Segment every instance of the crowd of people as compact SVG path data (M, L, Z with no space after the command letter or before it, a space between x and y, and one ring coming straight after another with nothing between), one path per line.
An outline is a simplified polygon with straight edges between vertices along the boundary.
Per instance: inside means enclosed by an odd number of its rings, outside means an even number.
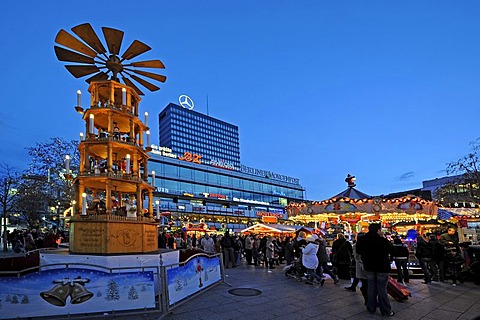
M332 243L331 252L327 251L326 239L321 235L308 235L303 231L299 232L297 237L248 234L244 235L232 235L228 232L219 235L206 233L199 239L194 236L160 234L159 239L159 246L166 248L197 248L211 254L222 253L225 268L237 267L244 258L247 265L273 269L282 264L293 267L296 262L300 264L307 283L323 285L327 274L337 284L342 279L353 281L344 289L354 292L359 288L363 297L367 311L373 314L378 308L382 315L394 316L388 297L387 290L392 263L395 264L398 282L405 285L409 283L412 273L409 267L411 252L403 240L397 236L390 240L384 235L380 224L370 224L367 233L359 233L350 241L340 232ZM475 263L480 265L480 254L476 256L461 246L455 226L450 228L440 236L432 234L425 237L417 236L413 252L422 270L424 279L423 283L427 285L433 281L452 281L453 285L462 280L466 269L473 268Z
M58 248L60 243L66 236L59 232L55 229L51 229L39 230L35 229L27 230L20 230L16 229L11 232L8 229L5 234L2 235L2 240L6 239L7 243L7 247L11 248L14 252L19 253L24 253L32 251L39 249L48 248Z

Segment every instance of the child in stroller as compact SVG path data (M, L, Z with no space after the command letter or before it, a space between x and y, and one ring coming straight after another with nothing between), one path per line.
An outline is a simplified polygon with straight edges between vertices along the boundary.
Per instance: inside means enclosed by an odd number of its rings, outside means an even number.
M305 278L306 269L303 265L301 255L299 258L295 258L291 264L284 267L285 276L288 278L292 278L297 280L298 281L303 281L304 276Z

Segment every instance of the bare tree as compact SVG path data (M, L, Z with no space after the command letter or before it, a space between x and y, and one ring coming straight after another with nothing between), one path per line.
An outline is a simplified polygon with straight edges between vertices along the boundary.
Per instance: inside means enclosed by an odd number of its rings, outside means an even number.
M29 155L33 157L31 163L26 173L26 178L33 180L43 180L45 188L41 188L45 194L45 198L49 200L48 206L55 207L58 212L69 207L73 198L73 190L71 186L72 179L78 172L80 158L78 148L78 141L73 140L68 142L61 138L55 137L46 142L38 143L33 147L27 148ZM66 154L70 157L69 165L70 175L67 175L66 166Z
M54 199L48 191L49 186L41 179L32 179L31 177L24 175L21 180L18 187L18 194L19 200L16 207L16 211L19 220L26 224L29 229L36 228L40 226L43 219L45 217L49 214L49 204L53 203Z
M3 251L8 251L7 242L7 219L14 210L17 203L18 195L17 187L20 179L20 175L15 168L5 163L0 163L0 209L2 214L4 227L3 230Z
M444 186L435 192L435 197L439 199L444 203L463 202L480 202L480 160L479 156L480 150L480 137L470 143L471 150L468 154L456 161L447 164L446 171L448 175L456 175Z

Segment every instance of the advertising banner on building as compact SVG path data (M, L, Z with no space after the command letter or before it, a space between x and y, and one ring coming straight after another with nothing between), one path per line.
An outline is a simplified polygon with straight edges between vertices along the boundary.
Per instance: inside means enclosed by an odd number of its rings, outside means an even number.
M205 256L194 256L193 258L183 265L172 268L167 268L167 279L169 304L170 306L222 280L221 273L220 256L209 257Z
M0 277L0 313L2 319L25 318L33 317L104 312L150 308L155 308L155 296L153 272L108 273L96 270L74 268L70 269L54 269L28 274L18 277Z

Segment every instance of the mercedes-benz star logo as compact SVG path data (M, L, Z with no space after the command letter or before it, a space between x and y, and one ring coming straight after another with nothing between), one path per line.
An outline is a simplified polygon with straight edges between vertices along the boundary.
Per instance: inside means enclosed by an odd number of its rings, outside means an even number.
M189 96L185 95L181 95L178 100L181 106L186 109L191 110L194 108L194 103L192 99Z

